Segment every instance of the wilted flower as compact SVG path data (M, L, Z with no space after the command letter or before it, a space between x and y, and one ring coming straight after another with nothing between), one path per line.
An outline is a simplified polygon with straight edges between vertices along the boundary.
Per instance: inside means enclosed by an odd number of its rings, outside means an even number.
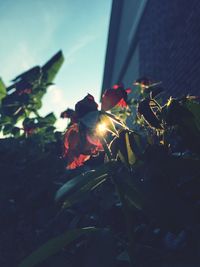
M80 101L75 105L75 110L77 118L80 118L84 116L88 113L93 111L97 111L98 105L95 101L93 96L89 94L87 96Z
M68 109L70 108L67 109L60 114L60 117L63 118L69 118L71 121L71 123L76 123L77 122L77 118L76 113L73 109Z
M102 140L102 136L106 132L110 132L115 135L117 133L112 119L110 115L103 111L97 110L98 106L94 99L92 95L88 94L87 96L80 101L75 105L75 111L68 109L62 113L61 112L61 117L68 117L74 120L72 124L67 128L64 138L64 156L67 160L67 169L73 169L84 164L91 156L97 155L99 151L103 151ZM116 91L118 89L111 89ZM119 90L122 90L120 86ZM123 91L127 94L125 90ZM120 98L118 102L120 102Z
M102 97L102 110L104 110L106 111L111 109L117 105L118 106L124 108L122 107L127 107L127 94L131 92L131 90L130 88L124 89L124 88L123 84L115 84L111 89L107 89L104 93Z
M73 169L77 167L82 165L84 161L88 160L90 156L88 155L84 155L80 153L80 137L78 124L72 124L67 130L64 137L64 157L67 157L67 161L68 163L67 168L69 169Z

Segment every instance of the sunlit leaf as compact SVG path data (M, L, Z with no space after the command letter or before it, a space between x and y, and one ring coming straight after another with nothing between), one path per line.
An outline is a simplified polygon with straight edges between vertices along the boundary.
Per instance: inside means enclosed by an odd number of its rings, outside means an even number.
M125 137L126 145L128 157L128 162L131 166L132 165L136 162L136 157L131 147L129 138L129 134L127 133L126 132Z
M1 101L7 94L6 88L4 83L3 82L3 81L0 77L0 104L1 102Z
M123 128L127 128L125 129L129 128L116 116L111 113L103 111L101 111L101 113L106 115L111 118L111 119L114 123L119 125Z
M138 115L143 117L145 121L150 127L158 129L162 129L163 128L159 119L156 113L155 113L151 107L151 103L152 101L148 98L146 98L141 101L140 101L138 105L138 109L137 111Z
M115 158L119 157L122 162L127 166L130 167L130 165L134 165L138 159L139 155L141 155L143 150L140 136L136 133L132 131L128 130L123 130L119 132L119 136L114 138L112 142L110 144L110 149L114 157Z
M105 125L106 130L116 135L118 135L118 133L115 127L114 122L114 120L110 117L106 115L108 114L101 114L100 119L100 123L104 125Z

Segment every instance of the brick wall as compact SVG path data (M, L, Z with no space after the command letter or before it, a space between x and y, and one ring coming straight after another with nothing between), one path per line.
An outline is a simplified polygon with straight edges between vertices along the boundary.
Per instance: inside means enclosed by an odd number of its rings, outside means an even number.
M183 95L187 93L200 95L200 0L149 0L140 24L139 33L139 55L140 61L139 69L140 75L146 75L155 80L159 80L163 81L163 86L167 91L167 95Z

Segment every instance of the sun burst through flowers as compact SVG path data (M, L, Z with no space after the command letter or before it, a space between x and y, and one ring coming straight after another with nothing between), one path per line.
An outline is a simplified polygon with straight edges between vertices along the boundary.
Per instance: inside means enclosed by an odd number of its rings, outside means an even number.
M99 123L96 128L96 130L97 134L101 136L105 134L107 130L106 124L104 123Z

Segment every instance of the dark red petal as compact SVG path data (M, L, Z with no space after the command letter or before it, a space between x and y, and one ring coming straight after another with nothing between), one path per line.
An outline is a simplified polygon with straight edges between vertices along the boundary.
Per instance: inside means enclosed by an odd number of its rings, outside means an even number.
M78 119L79 118L80 118L84 116L88 113L94 111L96 111L98 107L98 105L95 101L93 96L89 94L87 96L80 101L75 105L75 111Z
M79 132L78 124L74 124L68 128L64 136L64 147L65 149L64 154L66 157L68 153L71 148L72 150L76 148L80 141Z
M90 144L95 145L98 150L103 150L103 147L101 143L99 138L98 137L93 135L88 134L87 133L86 138L89 143Z
M107 89L102 97L102 110L106 110L105 111L112 109L115 105L116 106L119 101L120 101L123 96L123 90Z
M69 169L74 169L83 165L85 161L87 161L90 157L90 155L87 155L81 154L77 156L74 156L72 160L69 160L68 158L68 163L66 168Z
M98 151L103 150L103 148L100 141L98 137L93 135L94 134L85 132L85 139L80 137L79 128L79 124L75 123L69 127L65 134L64 139L64 146L65 152L64 150L64 155L67 159L68 164L67 165L67 169L73 169L82 165L86 161L93 155L97 155Z

